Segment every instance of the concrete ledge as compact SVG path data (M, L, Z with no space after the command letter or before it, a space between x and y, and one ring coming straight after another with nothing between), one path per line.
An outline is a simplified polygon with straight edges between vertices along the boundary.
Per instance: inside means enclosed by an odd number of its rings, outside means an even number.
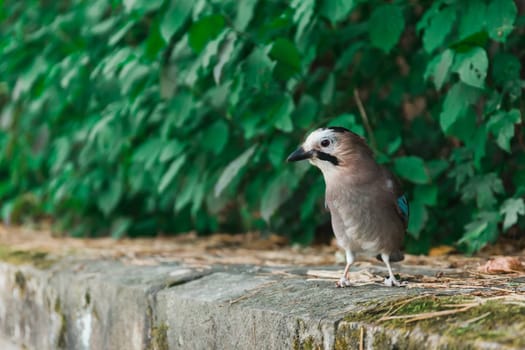
M135 266L112 260L86 260L64 259L49 267L0 262L0 335L29 349L319 349L358 349L453 348L516 349L525 346L523 335L525 331L525 303L516 302L512 310L504 309L509 320L499 320L487 331L482 324L490 317L497 317L498 309L490 309L488 316L464 313L464 318L439 317L424 321L405 324L403 319L383 322L379 318L395 310L395 314L435 310L441 298L448 298L445 303L460 303L474 291L479 297L481 289L386 288L377 283L336 290L333 281L306 279L306 268L280 268L220 265L208 268L194 268L173 263L154 266ZM525 292L524 278L505 279L505 286L514 285L514 295L522 296ZM430 298L408 310L410 300L422 300L424 294ZM475 336L462 336L461 330L476 332ZM513 309L524 316L509 315ZM435 271L421 269L421 273L431 274ZM379 272L383 272L380 267L372 267Z

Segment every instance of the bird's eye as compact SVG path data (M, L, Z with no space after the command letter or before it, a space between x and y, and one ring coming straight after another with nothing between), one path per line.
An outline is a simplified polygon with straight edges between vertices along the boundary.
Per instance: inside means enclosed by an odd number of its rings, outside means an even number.
M328 147L330 144L331 143L329 139L325 139L323 140L322 140L320 144L321 144L322 147Z

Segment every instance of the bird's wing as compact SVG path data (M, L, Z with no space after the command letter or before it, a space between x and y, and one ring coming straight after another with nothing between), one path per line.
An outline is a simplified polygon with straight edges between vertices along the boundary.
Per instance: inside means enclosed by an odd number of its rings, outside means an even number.
M406 230L408 226L409 219L410 209L409 203L405 193L403 191L399 182L395 176L391 172L384 168L385 176L392 186L387 186L389 190L392 194L394 199L394 204L396 211L403 222Z
M398 197L397 196L396 204L396 208L398 213L403 221L405 225L405 228L407 228L409 219L409 215L410 211L409 204L405 194L402 195Z

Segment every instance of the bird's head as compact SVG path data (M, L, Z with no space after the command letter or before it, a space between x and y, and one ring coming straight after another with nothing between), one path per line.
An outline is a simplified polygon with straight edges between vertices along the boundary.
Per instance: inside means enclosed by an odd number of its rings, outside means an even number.
M318 129L309 134L303 144L287 158L288 163L308 159L310 163L319 168L323 173L327 174L350 165L353 161L363 155L372 157L372 152L362 137L343 127L329 127Z

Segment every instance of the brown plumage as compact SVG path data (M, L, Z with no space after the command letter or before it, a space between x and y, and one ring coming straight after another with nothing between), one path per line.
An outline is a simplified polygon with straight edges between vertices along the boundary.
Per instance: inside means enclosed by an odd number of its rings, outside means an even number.
M401 249L408 220L408 205L397 180L389 171L374 160L373 153L362 137L346 129L337 127L316 130L309 135L301 147L289 156L288 161L307 159L322 171L326 185L326 203L330 211L333 230L339 245L346 251L347 265L343 276L338 283L339 287L349 286L348 271L355 258L355 253L362 252L374 254L387 265L390 277L384 281L388 285L399 285L391 270L390 261L398 261L404 259Z

